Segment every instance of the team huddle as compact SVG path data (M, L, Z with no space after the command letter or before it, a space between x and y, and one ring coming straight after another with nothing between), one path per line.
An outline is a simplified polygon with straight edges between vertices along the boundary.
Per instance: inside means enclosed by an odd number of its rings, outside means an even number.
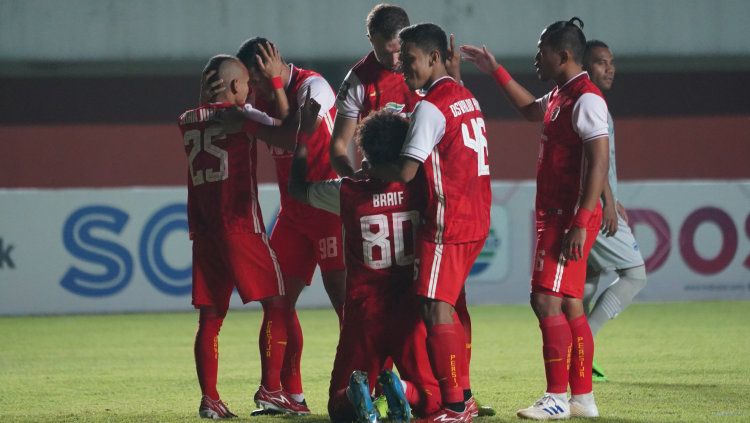
M234 418L217 391L219 333L235 287L243 303L259 300L264 311L259 337L261 378L252 415L311 414L304 397L301 370L303 335L294 304L319 266L325 288L340 322L340 336L330 380L328 411L331 421L373 423L379 421L471 422L474 417L494 414L492 407L480 405L472 392L470 373L472 335L464 285L489 233L491 196L486 125L479 101L460 81L461 56L492 77L524 119L543 122L537 173L536 219L537 243L531 282L531 304L541 326L547 387L538 402L517 412L518 417L540 420L599 416L592 389L592 377L606 378L593 364L594 332L625 308L646 282L643 262L628 226L625 210L617 201L612 122L601 89L609 90L615 73L610 50L603 42L586 41L579 18L552 23L541 32L535 64L540 79L556 82L551 92L537 99L516 82L485 47L454 46L454 39L433 23L411 25L404 8L380 3L367 16L367 35L374 49L351 68L336 95L321 74L284 62L277 46L261 36L245 41L235 56L221 54L210 59L203 72L200 107L185 112L178 119L188 160L188 219L193 248L193 305L200 311L195 343L195 361L202 396L198 414L206 418ZM256 172L259 142L266 144L276 166L281 207L270 237L266 235L258 199ZM620 276L588 311L601 271L614 266ZM363 156L361 165L349 155L352 139Z

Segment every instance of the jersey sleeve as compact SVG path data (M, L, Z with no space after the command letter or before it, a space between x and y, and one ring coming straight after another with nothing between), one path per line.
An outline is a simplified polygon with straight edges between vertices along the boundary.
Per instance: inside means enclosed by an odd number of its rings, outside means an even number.
M574 129L578 134L584 143L591 140L609 135L608 112L606 103L603 98L593 93L585 93L579 97L573 107L572 116L572 124Z
M321 76L313 76L303 81L297 93L297 101L299 105L304 104L308 87L310 88L310 96L318 102L321 106L320 110L318 114L321 118L328 114L330 110L334 105L335 101L335 97L331 88L327 81Z
M549 104L549 98L551 94L551 92L549 92L542 97L535 100L535 101L539 106L542 113L542 114L546 113L548 102Z
M414 159L420 162L424 162L444 135L446 127L446 120L444 115L435 105L428 101L424 100L417 104L411 118L406 140L401 155Z
M364 108L364 102L365 90L363 85L353 70L350 70L340 87L337 94L336 100L337 116L341 116L352 119L358 119L361 110Z
M342 178L311 183L308 187L307 192L307 199L309 204L314 207L328 211L337 215L340 215L340 190Z

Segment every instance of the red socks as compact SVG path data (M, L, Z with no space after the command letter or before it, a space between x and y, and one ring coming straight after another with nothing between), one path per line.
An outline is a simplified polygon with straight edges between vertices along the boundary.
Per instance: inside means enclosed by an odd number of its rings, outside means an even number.
M454 315L454 322L459 322L461 325L464 333L465 343L465 357L464 364L462 367L462 385L464 390L471 390L470 375L470 367L472 348L472 342L471 319L467 308L465 292L462 292L457 301L455 306L455 310L457 315L458 321L456 319L456 315Z
M461 384L461 362L465 356L464 337L462 331L456 331L460 324L450 323L452 324L437 324L427 328L427 346L429 358L435 375L440 387L441 395L443 404L458 403L463 403L463 388Z
M216 385L217 383L218 361L218 335L223 322L223 316L217 315L215 311L211 310L201 309L199 316L199 323L194 346L194 351L197 374L202 394L214 400L220 400Z
M462 316L458 313L458 309L456 309L456 313L453 313L453 323L455 327L456 333L462 334L463 342L462 342L464 353L458 362L461 370L461 381L460 379L461 388L465 391L471 389L471 382L469 379L469 359L471 356L471 343L469 340L472 334L467 334L462 319L461 321ZM468 311L464 308L465 313L467 318L469 315Z
M303 392L300 368L301 364L301 357L303 346L303 337L301 328L295 308L288 317L287 326L287 342L281 374L281 381L282 385L287 392L291 394L302 394Z
M285 301L262 302L264 313L259 338L259 344L261 360L261 383L268 391L276 391L281 389L281 381L280 377L282 364L284 359L287 342L287 318L288 308Z
M546 393L567 393L567 388L569 376L568 370L571 351L572 334L568 322L563 314L546 317L540 320L540 328L542 332L543 344L543 353L547 385Z
M571 388L571 393L574 395L586 394L592 392L592 367L594 348L594 342L592 333L585 315L582 315L568 322L572 333L572 347L570 368L569 375L569 381Z

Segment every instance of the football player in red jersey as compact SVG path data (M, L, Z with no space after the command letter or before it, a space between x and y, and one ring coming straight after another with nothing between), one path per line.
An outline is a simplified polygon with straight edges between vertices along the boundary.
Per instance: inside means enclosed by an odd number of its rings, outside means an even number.
M286 309L282 276L274 253L269 244L258 202L256 174L256 145L255 134L263 134L266 130L254 121L248 121L234 131L228 131L214 121L218 112L243 108L247 97L249 75L245 66L234 56L220 55L213 57L208 63L203 74L216 73L225 83L225 89L200 108L187 111L180 116L179 124L188 158L188 219L190 236L193 241L193 287L192 304L199 309L199 324L195 340L195 356L198 378L203 397L199 408L199 416L207 418L223 418L236 417L222 402L216 387L218 363L218 335L229 306L232 290L236 287L243 302L260 301L264 308L264 321ZM268 368L269 360L264 352L264 346L283 340L284 335L278 336L262 327L260 333L261 367ZM248 116L267 124L275 125L274 119L256 111ZM279 107L286 107L286 99L282 91L277 103Z
M541 420L573 417L598 417L598 411L593 396L591 378L594 344L592 334L584 312L583 297L587 258L601 225L601 206L599 202L607 176L608 166L608 137L607 106L602 94L582 68L586 41L579 18L550 24L540 35L535 65L540 80L553 80L556 85L547 95L537 99L513 79L484 47L462 46L462 53L482 71L493 75L514 107L528 120L543 122L537 173L536 217L537 243L531 285L531 305L540 323L543 341L543 353L547 384L546 392L534 405L518 411L518 417ZM571 399L566 398L568 384L571 388Z
M439 409L438 397L429 394L440 389L430 369L425 343L426 331L418 311L419 301L413 293L415 237L425 199L423 188L417 180L407 184L369 179L352 179L347 177L319 182L306 181L307 151L305 143L299 143L296 150L290 181L290 193L300 201L340 215L344 229L344 247L347 266L347 289L344 318L329 388L329 414L333 422L354 421L374 421L380 417L402 422L410 421L410 403L417 414L429 414ZM371 114L361 122L356 132L357 143L370 163L376 164L398 160L409 124L404 118L383 109ZM377 416L370 397L378 377L389 405L388 416ZM303 116L314 116L317 105L314 100L307 100L302 110L302 126L311 120ZM389 369L381 371L388 357L393 358L403 381Z
M402 69L408 88L426 90L425 96L412 113L407 139L398 162L374 165L367 171L370 176L387 181L409 182L416 178L426 187L428 200L417 242L418 257L416 291L422 299L422 314L427 327L427 346L431 365L440 386L442 409L427 416L426 421L471 421L473 414L465 402L462 381L465 365L464 329L454 309L473 264L480 252L488 235L491 196L485 123L479 104L473 94L448 75L448 68L460 58L450 50L445 32L437 25L426 23L407 27L400 32Z
M256 403L263 409L297 413L301 410L309 412L304 399L300 369L303 338L295 307L298 297L305 286L310 284L316 266L320 267L323 282L332 304L340 319L345 295L345 275L341 239L341 222L337 215L298 202L288 194L287 187L294 147L298 141L305 141L310 150L308 178L312 180L325 180L337 176L330 165L329 144L335 113L335 94L323 77L316 72L285 63L279 78L269 78L262 68L263 60L257 60L268 40L258 37L243 42L236 56L248 67L254 96L254 105L260 110L273 115L277 114L273 105L275 90L284 89L291 109L296 111L304 99L305 92L309 89L311 95L322 107L313 125L303 130L297 128L296 113L289 116L281 127L272 128L270 136L275 142L270 154L275 159L277 180L281 196L281 207L271 235L271 244L277 254L283 275L289 306L284 322L287 328L288 336L283 364L276 370L277 374L266 376L255 396ZM290 404L277 402L274 392L289 396L294 401Z
M395 113L411 113L420 96L405 84L403 77L398 71L400 45L397 35L400 30L409 25L409 19L405 10L399 6L386 4L377 4L366 17L367 33L372 49L369 53L352 67L339 88L336 104L337 110L330 146L331 164L340 176L353 176L355 169L348 155L348 146L353 138L358 121L373 112L384 108Z
M353 176L355 171L348 155L348 147L353 136L358 121L376 110L385 109L394 113L410 115L421 96L414 90L408 87L398 69L401 46L398 37L398 32L409 25L409 19L405 10L399 6L387 4L377 4L366 17L367 35L373 50L353 66L338 91L336 104L337 112L330 147L332 165L340 176ZM463 290L456 304L456 311L464 327L466 355L463 384L465 399L475 415L494 415L494 410L488 406L478 407L470 389L469 368L471 356L471 321L466 305L465 293ZM460 80L460 62L457 57L451 57L447 71L455 80ZM453 38L451 34L449 55L453 53Z

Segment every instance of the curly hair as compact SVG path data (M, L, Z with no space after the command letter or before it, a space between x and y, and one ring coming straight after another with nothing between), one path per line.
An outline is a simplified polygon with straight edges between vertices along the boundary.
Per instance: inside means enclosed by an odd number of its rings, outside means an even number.
M373 164L378 164L394 162L399 158L409 127L409 123L405 118L387 110L380 110L371 114L362 121L358 126L355 135L355 139L357 144L363 152L366 159Z

